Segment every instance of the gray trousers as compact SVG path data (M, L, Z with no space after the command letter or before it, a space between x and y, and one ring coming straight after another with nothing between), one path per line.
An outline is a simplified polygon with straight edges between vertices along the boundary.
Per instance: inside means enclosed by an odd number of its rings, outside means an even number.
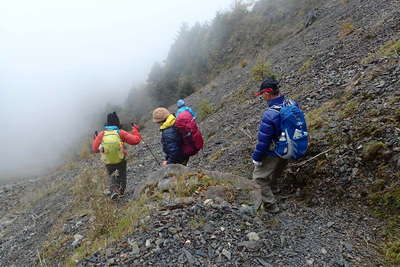
M126 187L127 181L127 163L125 159L119 163L110 165L106 165L107 170L109 175L109 179L110 189L111 193L117 193L123 195Z
M277 157L267 155L263 158L262 162L262 166L258 167L256 166L253 172L253 178L258 185L260 185L261 189L262 201L269 204L275 204L276 200L270 186L275 187L279 178L281 177L288 163L288 160Z

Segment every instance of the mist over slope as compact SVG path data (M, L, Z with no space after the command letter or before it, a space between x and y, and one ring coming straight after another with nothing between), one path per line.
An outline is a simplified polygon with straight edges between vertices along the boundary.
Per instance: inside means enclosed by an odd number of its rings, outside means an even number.
M179 26L184 22L192 23L197 20L211 18L216 11L229 5L230 1L209 1L198 4L191 4L186 1L177 0L166 3L151 1L140 3L125 0L114 3L107 1L57 1L39 0L34 3L30 1L3 1L0 5L0 31L2 35L0 46L0 74L0 113L3 129L0 133L0 139L9 141L3 142L2 149L8 152L0 154L0 179L6 179L39 174L54 168L67 160L80 149L81 143L89 139L96 128L103 125L104 113L109 104L116 105L123 103L133 85L144 80L153 62L165 56ZM171 13L171 7L175 12ZM161 17L164 23L160 23Z

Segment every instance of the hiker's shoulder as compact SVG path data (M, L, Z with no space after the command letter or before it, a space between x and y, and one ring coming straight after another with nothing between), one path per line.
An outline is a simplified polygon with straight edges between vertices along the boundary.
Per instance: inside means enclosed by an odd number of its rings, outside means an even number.
M268 120L274 120L279 117L279 111L278 107L270 107L266 110L265 111L263 115L263 121Z
M177 127L176 129L175 125L173 125L167 128L162 129L161 132L165 135L171 135L176 133L177 131Z

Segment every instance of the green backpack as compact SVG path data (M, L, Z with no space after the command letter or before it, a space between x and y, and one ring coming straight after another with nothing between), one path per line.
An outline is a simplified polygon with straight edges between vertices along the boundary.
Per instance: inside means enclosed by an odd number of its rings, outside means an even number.
M123 160L125 156L124 152L123 143L119 135L119 130L113 130L109 131L104 131L104 135L102 140L101 147L100 152L101 150L101 157L104 163L107 164L115 164L119 163Z

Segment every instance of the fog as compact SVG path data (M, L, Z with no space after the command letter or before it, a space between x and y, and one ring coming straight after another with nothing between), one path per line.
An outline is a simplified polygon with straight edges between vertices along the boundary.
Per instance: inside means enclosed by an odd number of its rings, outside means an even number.
M155 61L161 61L167 56L168 50L182 23L186 22L191 25L197 21L204 22L212 19L218 10L225 9L231 5L231 0L205 0L201 1L171 0L144 1L122 0L113 1L107 0L38 0L34 1L4 0L0 3L0 114L1 124L0 179L15 178L40 174L57 166L66 160L69 153L84 136L89 136L93 128L94 121L106 118L98 118L98 114L107 103L121 103L126 98L128 91L133 85L144 81L151 66Z

